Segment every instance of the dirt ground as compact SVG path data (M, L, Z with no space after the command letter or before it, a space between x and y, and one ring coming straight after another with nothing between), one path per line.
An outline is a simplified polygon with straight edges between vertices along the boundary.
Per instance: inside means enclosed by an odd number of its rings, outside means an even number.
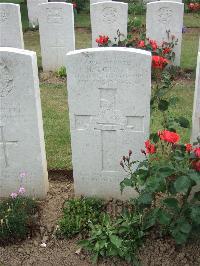
M62 173L62 178L60 172L54 173L50 173L50 189L46 200L41 203L41 214L38 234L34 238L30 238L25 241L10 246L0 247L0 266L16 266L20 265L49 266L59 265L74 266L85 266L92 265L90 257L86 252L80 251L78 246L76 243L80 236L71 240L59 240L54 237L54 233L56 228L56 224L62 212L62 207L65 200L69 198L73 197L73 185L72 181L69 181L72 175L71 172ZM139 252L139 257L141 261L141 266L178 266L200 266L200 242L193 242L182 248L177 250L173 241L169 239L162 239L150 236L146 241L146 242ZM121 266L125 266L129 264L118 260L108 260L99 261L99 266L112 266L116 265ZM41 246L42 242L46 244L46 248Z

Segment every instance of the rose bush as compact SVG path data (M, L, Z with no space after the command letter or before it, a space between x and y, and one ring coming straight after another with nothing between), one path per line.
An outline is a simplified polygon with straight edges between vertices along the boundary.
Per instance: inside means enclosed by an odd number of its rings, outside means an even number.
M127 156L123 156L120 164L126 172L127 176L121 183L121 190L128 186L133 187L138 193L138 197L135 201L135 207L142 215L143 230L147 230L155 226L164 234L171 235L175 240L177 244L184 244L192 234L200 225L200 207L199 203L200 197L200 191L194 192L193 189L200 181L200 147L198 143L194 148L191 144L179 144L180 137L176 132L172 132L165 130L157 132L157 141L147 140L145 143L145 150L140 151L145 155L145 160L141 162L131 160L132 152Z

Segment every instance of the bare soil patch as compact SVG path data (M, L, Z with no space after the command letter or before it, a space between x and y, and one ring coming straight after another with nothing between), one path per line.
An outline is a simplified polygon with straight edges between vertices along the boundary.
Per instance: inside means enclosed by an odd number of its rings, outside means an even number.
M50 189L46 200L40 202L41 211L39 219L39 230L33 238L30 238L25 241L8 246L0 247L0 265L7 266L29 265L40 266L55 266L59 265L72 266L85 266L92 265L89 254L85 251L81 251L80 254L75 254L79 247L76 242L82 237L79 235L75 238L68 240L62 240L56 239L54 235L58 219L62 214L62 207L66 199L74 197L72 178L72 172L68 171L64 172L56 171L50 171ZM140 249L139 254L142 266L169 266L200 266L200 241L194 241L184 247L177 249L173 240L169 239L163 239L154 234L150 234L146 241L145 245ZM113 265L124 266L129 264L118 260L104 259L97 265L104 266L108 266ZM45 243L47 247L41 247L41 243ZM119 202L114 201L115 205L120 206ZM109 202L107 207L113 209Z

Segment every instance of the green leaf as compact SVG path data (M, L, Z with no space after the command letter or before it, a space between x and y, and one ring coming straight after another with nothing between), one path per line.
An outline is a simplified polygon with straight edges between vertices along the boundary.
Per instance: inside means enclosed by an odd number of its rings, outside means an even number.
M122 243L122 239L115 235L111 235L110 238L111 243L117 247L118 248L120 248Z
M192 221L193 219L193 222L199 225L200 225L200 206L193 206L191 209L191 216L190 214Z
M185 243L187 241L188 235L176 230L174 230L173 232L172 230L172 235L174 238L176 242L176 243L180 245Z
M123 191L125 187L132 187L133 185L133 183L131 179L127 178L126 178L120 183L121 193Z
M180 230L180 231L186 234L190 233L190 232L192 228L192 227L186 220L185 222L180 225L179 224Z
M157 143L159 141L159 137L157 133L153 133L150 135L150 139L155 143Z
M173 210L178 211L180 210L178 203L178 200L174 198L167 198L163 200L163 204L167 207L171 209L175 209Z
M189 176L180 176L180 178L179 176L175 182L174 181L174 186L177 192L181 192L186 193L190 187L191 186L191 182L189 178L187 177Z
M200 173L194 170L190 170L189 173L188 172L190 178L197 183L200 181Z
M172 215L166 212L165 210L161 209L160 210L158 214L158 222L163 225L169 225L172 219Z
M167 110L169 106L169 102L165 100L160 100L158 105L158 109L161 111L166 111Z
M174 172L174 168L169 166L165 167L161 167L158 169L157 176L160 177L165 178L172 175Z
M146 192L144 193L142 193L138 198L138 203L141 204L147 205L152 203L153 197L152 198L152 193Z
M144 229L148 229L156 224L156 222L159 212L160 209L158 208L156 208L154 209L147 214L146 215L144 219Z
M176 120L177 124L178 122L180 126L184 128L190 128L190 124L189 120L184 117L180 116L182 117L177 118Z

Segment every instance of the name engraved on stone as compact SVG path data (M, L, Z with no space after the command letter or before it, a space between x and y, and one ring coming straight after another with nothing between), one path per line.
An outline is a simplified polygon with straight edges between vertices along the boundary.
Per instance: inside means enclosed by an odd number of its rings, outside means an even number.
M165 25L165 26L171 21L173 14L172 8L171 10L169 7L161 7L158 11L158 20L160 23Z
M2 145L3 152L3 156L5 164L6 169L9 165L9 161L7 149L7 145L17 145L18 141L16 140L12 141L14 140L6 140L6 137L4 133L4 127L2 126L0 126L0 133L1 137L0 142L0 148Z
M9 69L6 65L1 59L0 62L0 98L2 98L8 96L12 91L14 87L14 84L13 77Z
M3 9L1 10L0 11L0 23L2 23L6 21L8 17L8 16L7 12Z
M111 23L109 24L114 23L117 19L117 9L112 7L105 7L102 11L103 21L107 23Z
M1 120L5 120L15 118L19 118L20 116L21 111L20 110L20 105L7 106L4 106L2 103L0 116Z
M59 8L51 9L47 8L47 22L49 23L62 24L64 19L63 17L62 10L63 9Z

